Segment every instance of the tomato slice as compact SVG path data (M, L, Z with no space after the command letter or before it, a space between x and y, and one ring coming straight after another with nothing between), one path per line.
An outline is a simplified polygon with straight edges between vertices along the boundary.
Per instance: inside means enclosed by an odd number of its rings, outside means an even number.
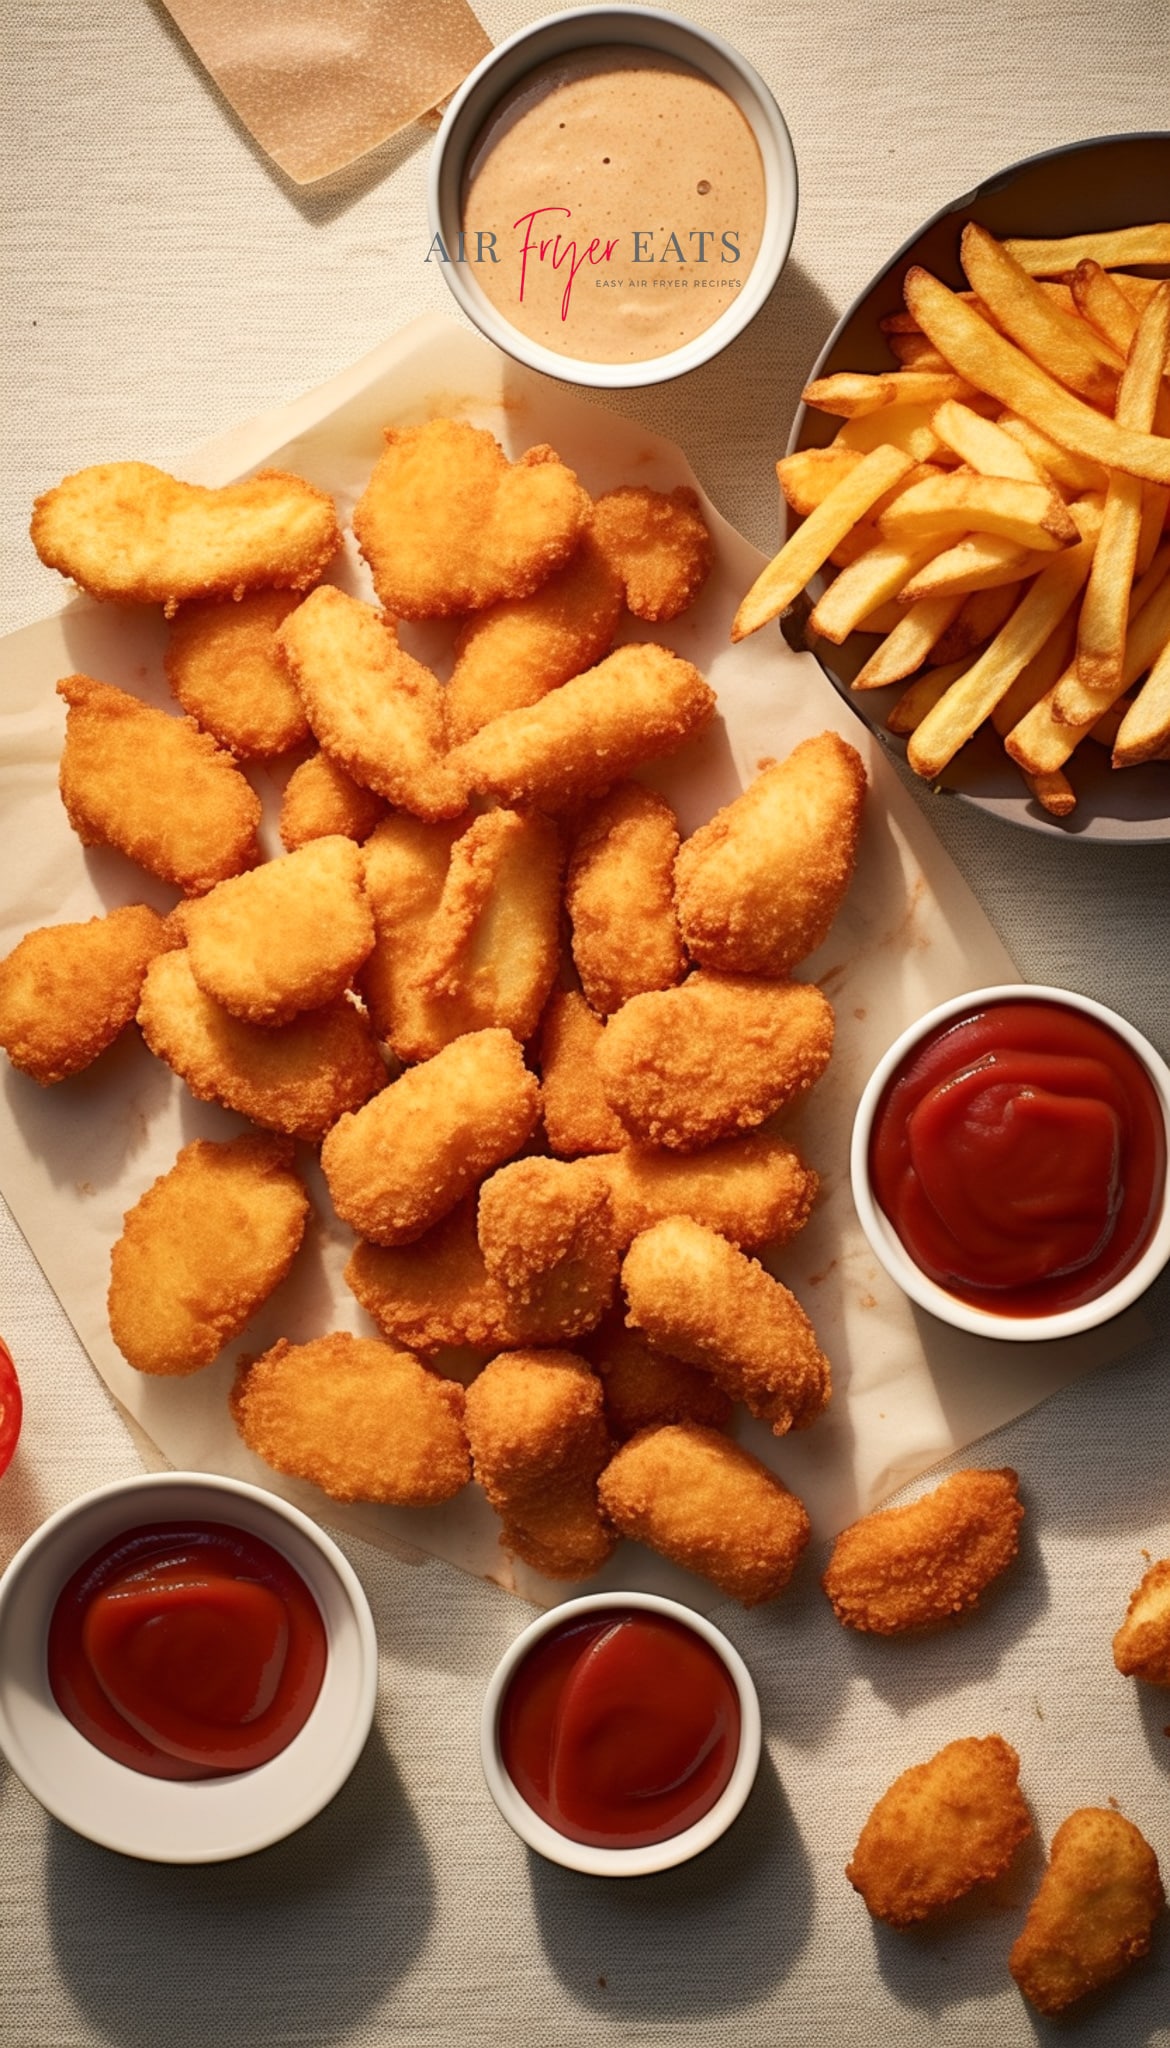
M11 1353L0 1338L0 1474L9 1466L19 1437L22 1418L22 1396Z

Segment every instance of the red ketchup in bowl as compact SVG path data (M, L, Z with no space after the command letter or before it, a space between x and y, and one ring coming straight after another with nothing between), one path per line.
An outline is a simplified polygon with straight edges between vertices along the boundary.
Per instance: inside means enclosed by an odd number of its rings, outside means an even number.
M1051 1314L1081 1306L1109 1290L1134 1266L1150 1239L1162 1208L1166 1177L1166 1129L1157 1094L1142 1062L1117 1034L1084 1012L1049 1001L1008 1000L945 1022L920 1042L887 1084L875 1113L868 1156L872 1191L912 1259L931 1280L969 1305L1019 1317Z
M99 1750L142 1774L173 1780L200 1779L253 1769L281 1752L306 1723L320 1689L326 1662L326 1631L317 1605L305 1582L282 1555L258 1537L226 1525L194 1521L133 1527L99 1549L72 1575L55 1602L47 1649L50 1686L63 1715Z

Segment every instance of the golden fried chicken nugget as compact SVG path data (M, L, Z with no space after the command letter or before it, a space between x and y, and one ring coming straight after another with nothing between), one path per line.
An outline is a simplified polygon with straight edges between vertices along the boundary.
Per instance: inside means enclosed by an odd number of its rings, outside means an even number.
M0 1041L13 1065L46 1087L87 1068L109 1047L134 1017L149 962L175 942L163 919L145 905L129 905L87 921L39 928L27 934L0 963Z
M664 798L637 783L622 783L597 805L577 835L570 859L566 885L566 904L572 927L572 952L586 998L594 1010L607 1015L636 994L670 988L682 979L686 964L674 902L673 869L679 845L678 819Z
M150 1050L172 1068L198 1099L216 1101L263 1126L316 1144L344 1112L355 1110L385 1084L386 1073L369 1021L346 997L276 1028L252 1025L234 1018L199 988L184 949L159 956L147 971L138 1012L138 1023Z
M880 1510L851 1525L838 1536L822 1584L840 1623L861 1631L890 1635L947 1621L976 1604L987 1586L1006 1569L1018 1552L1018 1528L1025 1512L1018 1498L1018 1475L1011 1467L996 1470L964 1469L909 1505Z
M231 1398L232 1417L245 1444L276 1471L314 1483L333 1499L412 1507L430 1506L451 1499L470 1479L470 1463L463 1423L463 1388L426 1370L410 1353L376 1340L337 1332L296 1346L283 1339L258 1359L243 1362Z
M365 842L388 812L384 799L355 781L345 769L319 748L293 770L283 794L279 820L279 835L287 851L295 851L312 840L340 834L358 843Z
M716 1428L688 1421L643 1429L620 1448L599 1477L598 1495L602 1510L621 1535L642 1543L678 1566L710 1581L729 1597L748 1607L776 1598L788 1584L810 1535L809 1519L801 1502L756 1458Z
M560 927L561 844L555 823L540 814L497 808L476 817L452 846L441 894L414 956L413 974L427 1021L416 1043L415 1056L429 1056L466 1032L498 1025L523 1041L533 1034L557 971Z
M706 1373L651 1347L640 1336L625 1327L620 1312L608 1314L596 1330L582 1342L581 1349L602 1379L607 1420L614 1440L623 1442L644 1428L662 1424L692 1421L715 1428L725 1428L732 1414L732 1401Z
M532 1156L504 1166L481 1185L478 1203L477 1237L488 1273L501 1283L509 1299L564 1341L593 1328L612 1300L619 1262L608 1187L589 1160L569 1162Z
M710 1373L717 1383L778 1435L808 1427L828 1404L831 1371L807 1316L793 1295L758 1264L714 1231L684 1215L674 1215L638 1235L627 1252L621 1274L631 1327L642 1329L652 1345Z
M184 911L190 969L200 987L234 1016L257 1025L277 1026L340 997L376 941L372 914L362 887L361 851L349 838L335 836L318 840L218 886Z
M825 1069L833 1047L834 1021L832 1006L817 987L703 969L677 987L633 997L608 1020L597 1058L603 1092L625 1127L639 1141L685 1152L751 1129L810 1089Z
M858 752L831 731L802 742L784 761L769 765L741 796L697 830L681 847L674 871L680 923L688 949L699 964L731 972L782 977L822 944L839 909L854 869L867 776Z
M358 1300L387 1338L425 1355L453 1345L499 1350L539 1341L542 1334L487 1270L476 1232L476 1196L467 1197L427 1233L407 1246L389 1248L360 1241L345 1268L345 1280Z
M341 543L333 499L301 478L272 469L215 490L189 484L141 462L99 464L71 475L36 499L30 531L38 556L96 598L143 604L162 603L170 616L182 601L216 596L240 598L253 589L305 589L317 581Z
M556 1579L584 1578L599 1569L611 1553L615 1543L598 1510L596 1482L609 1451L600 1380L583 1359L563 1349L507 1351L493 1360L467 1389L466 1422L476 1478L502 1522L502 1541L509 1550L546 1576Z
M451 740L460 742L503 713L528 706L600 660L612 645L622 611L622 585L587 531L568 563L529 597L502 600L466 619L455 641L455 661L445 698Z
M230 756L188 719L176 719L113 687L80 674L59 681L57 691L69 707L59 775L60 791L70 823L85 846L109 845L188 895L196 895L256 864L261 857L257 831L261 815L261 802Z
M648 1228L676 1215L686 1215L745 1251L789 1240L807 1223L818 1189L818 1177L786 1139L757 1133L748 1137L727 1139L689 1155L631 1143L598 1161L610 1187L616 1233L623 1248Z
M263 757L281 754L306 739L309 728L300 696L275 651L275 632L301 600L296 592L263 590L250 593L237 602L199 601L183 607L171 630L165 654L165 669L170 689L184 711L236 756Z
M422 1236L489 1172L514 1156L531 1134L539 1117L539 1084L525 1066L521 1047L508 1031L492 1029L466 1034L424 1063L405 1072L361 1111L342 1116L324 1140L320 1160L338 1216L371 1242L390 1246L406 1244Z
M433 820L456 816L467 804L466 780L448 755L442 687L430 670L399 648L394 625L371 608L331 585L322 585L288 616L276 635L276 647L300 694L311 730L321 746L359 783L411 814Z
M541 1026L538 1055L542 1086L542 1110L546 1136L552 1153L564 1157L604 1153L628 1144L628 1135L604 1098L596 1062L604 1025L577 991L558 990L550 997Z
M1114 1980L1149 1952L1153 1927L1166 1902L1156 1855L1137 1827L1114 1809L1082 1808L1072 1813L1058 1829L1052 1841L1050 1861L1009 1958L1009 1970L1023 1994L1040 2013L1053 2017L1081 1998Z
M964 1895L977 1884L992 1881L1007 1871L1021 1842L1032 1833L1030 1817L1018 1785L1019 1754L996 1733L984 1738L966 1737L951 1742L924 1763L904 1770L877 1802L866 1821L845 1873L874 1917L900 1929L910 1926Z
M154 1182L125 1216L122 1234L112 1250L108 1310L111 1333L124 1358L141 1373L185 1376L209 1364L243 1328L288 1272L302 1240L309 1209L308 1196L293 1167L293 1144L289 1138L248 1134L226 1143L197 1141L183 1148L170 1170Z
M1135 1676L1157 1685L1170 1685L1170 1558L1152 1564L1131 1597L1125 1618L1112 1640L1115 1667L1124 1675Z
M467 827L468 819L428 823L398 812L381 821L363 848L363 877L375 921L376 944L359 977L359 987L378 1031L398 1059L409 1062L431 1057L437 1049L434 1004L418 980L418 967L425 954L431 924L443 895L453 845Z
M696 492L681 485L668 494L628 484L605 494L595 504L592 526L598 547L622 582L627 609L643 621L662 622L675 618L692 602L707 579L714 558L710 534L702 517Z
M696 668L665 648L639 643L618 648L597 666L547 694L534 706L501 714L451 753L453 769L467 777L472 789L506 802L558 811L602 790L645 763L674 751L709 724L715 713L715 696Z
M513 465L490 433L463 422L440 418L406 430L387 429L385 448L354 511L353 528L383 606L395 617L419 619L479 610L502 599L527 597L568 561L575 550L592 507L576 477L546 444L530 448Z

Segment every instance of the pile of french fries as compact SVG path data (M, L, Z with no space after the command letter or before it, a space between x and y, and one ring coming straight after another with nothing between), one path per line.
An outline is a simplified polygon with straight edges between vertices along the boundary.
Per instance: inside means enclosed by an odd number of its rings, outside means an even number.
M838 373L815 381L802 393L806 403L844 421L833 442L782 458L776 465L786 502L802 522L745 597L732 628L735 641L779 615L821 568L836 571L808 620L807 631L839 645L853 632L882 635L855 678L858 691L908 682L887 723L908 738L907 758L917 773L933 781L988 719L1042 807L1064 817L1077 803L1066 765L1084 738L1107 745L1115 767L1170 758L1170 367L1170 281L1133 273L1132 266L1170 266L1170 223L1051 241L997 241L984 227L969 222L959 250L970 290L957 293L917 266L904 279L905 310L882 321L896 367L882 374Z

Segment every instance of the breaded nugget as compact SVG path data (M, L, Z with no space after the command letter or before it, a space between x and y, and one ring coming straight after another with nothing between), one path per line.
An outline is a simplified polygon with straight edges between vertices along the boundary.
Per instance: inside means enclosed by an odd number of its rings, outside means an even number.
M340 834L358 843L364 842L388 812L384 799L353 780L345 769L319 748L293 770L283 793L279 821L279 835L286 849L292 852L314 839Z
M1008 1869L1021 1842L1032 1833L1030 1817L1018 1785L1019 1756L998 1734L982 1738L962 1738L949 1743L926 1762L904 1771L880 1798L867 1819L845 1873L873 1917L899 1929L912 1926L982 1883L996 1879Z
M363 876L375 923L376 943L358 981L378 1033L399 1059L410 1062L429 1057L436 1051L433 1002L418 982L417 967L425 952L431 923L442 898L452 847L469 820L427 823L398 812L382 821L363 847Z
M642 1543L680 1567L710 1581L726 1595L749 1607L776 1598L789 1583L811 1531L804 1505L760 1461L717 1429L689 1421L643 1429L620 1448L599 1477L598 1496L604 1513L621 1535Z
M215 490L188 484L142 462L100 464L70 475L35 501L30 533L40 560L68 577L95 598L145 604L162 603L170 616L181 601L217 596L239 598L252 589L305 589L317 581L341 543L333 499L301 478L273 469Z
M609 1181L617 1240L625 1247L640 1233L674 1215L686 1215L746 1251L789 1240L801 1230L809 1218L818 1188L818 1177L788 1142L777 1136L757 1134L723 1141L691 1155L631 1144L597 1162Z
M153 874L194 896L259 862L260 800L229 755L189 719L176 719L113 687L80 674L59 681L57 691L69 707L59 775L60 791L70 823L85 846L110 844Z
M87 1068L110 1046L135 1015L149 962L174 942L161 917L144 905L129 905L88 921L39 928L27 934L0 964L0 1042L12 1063L45 1087Z
M234 1018L199 988L184 950L165 953L148 968L137 1017L149 1049L171 1067L198 1099L216 1101L264 1127L317 1143L344 1112L356 1109L385 1084L386 1073L368 1018L344 997L278 1028L258 1027Z
M640 619L651 622L671 621L695 599L710 572L713 556L711 537L699 510L699 499L691 488L680 485L667 495L645 487L626 485L605 494L596 502L592 524L598 547L622 582L627 609Z
M232 1415L244 1443L273 1469L318 1485L330 1498L410 1507L434 1505L454 1497L470 1478L470 1464L463 1424L463 1388L428 1371L407 1351L373 1340L338 1332L296 1346L282 1339L260 1358L243 1362L231 1398Z
M572 925L572 952L586 998L594 1010L608 1015L637 993L670 988L682 979L686 963L674 904L673 869L679 845L678 819L664 798L636 783L622 783L598 804L578 833L571 853L566 885L566 905Z
M800 1097L818 1080L830 1058L835 1023L831 1006L817 987L703 970L677 987L633 997L608 1020L597 1058L603 1092L626 1129L642 1143L689 1151L751 1128Z
M341 1117L323 1141L321 1162L337 1214L363 1237L383 1245L404 1245L422 1236L491 1170L513 1157L531 1134L540 1115L537 1079L526 1069L520 1044L504 1029L490 1029L465 1035L422 1064L407 1071L358 1112Z
M300 694L310 727L319 744L359 783L411 814L431 820L456 816L466 805L466 781L448 756L442 688L434 674L399 647L394 626L370 607L330 585L321 585L289 616L276 634L276 647Z
M597 1329L581 1343L581 1350L602 1378L607 1421L614 1440L622 1443L642 1429L667 1423L695 1422L714 1428L725 1428L732 1414L732 1401L706 1373L653 1348L625 1326L619 1311L607 1315Z
M557 1579L584 1578L599 1569L615 1546L598 1510L595 1481L609 1451L600 1382L585 1361L569 1351L506 1351L493 1360L467 1390L466 1423L476 1478L503 1523L502 1540L509 1550L546 1576Z
M165 671L173 694L185 712L236 756L276 756L301 743L309 733L301 698L275 651L275 632L301 600L296 592L264 590L251 593L237 602L197 602L184 607L172 627L165 654Z
M1012 1468L961 1471L909 1505L881 1510L851 1525L838 1536L822 1584L840 1623L857 1630L888 1635L941 1623L975 1605L988 1585L1006 1569L1018 1552L1018 1528L1025 1512L1018 1498L1018 1476Z
M1170 1558L1152 1564L1131 1597L1125 1619L1113 1637L1113 1657L1117 1671L1160 1685L1170 1685Z
M497 808L478 816L453 844L440 898L420 940L412 969L426 1019L414 1056L428 1056L466 1032L499 1025L523 1041L533 1034L557 971L560 924L561 845L556 825L543 815Z
M467 1197L425 1235L407 1246L388 1248L360 1241L345 1268L345 1280L359 1301L386 1337L422 1354L464 1345L497 1350L539 1341L539 1333L486 1269L476 1232L476 1196Z
M741 796L696 831L680 850L674 876L681 928L689 951L700 964L731 972L782 977L822 944L841 904L854 869L866 779L860 755L832 731L804 741L783 761L769 765Z
M608 1187L589 1160L568 1162L531 1156L504 1166L483 1183L478 1196L477 1236L488 1273L500 1282L508 1298L565 1341L593 1328L612 1300L619 1262Z
M1153 1927L1166 1902L1156 1855L1135 1825L1113 1809L1083 1808L1072 1813L1057 1830L1051 1846L1050 1861L1009 1958L1009 1970L1023 1994L1039 2012L1052 2017L1089 1993L1113 1981L1149 1951Z
M122 1234L112 1250L108 1310L111 1333L124 1358L141 1373L185 1376L209 1364L243 1327L289 1271L302 1240L309 1209L308 1196L293 1167L293 1144L289 1138L248 1134L226 1143L197 1141L183 1148L170 1170L154 1182L124 1217Z
M200 987L233 1015L253 1024L281 1025L340 996L375 945L373 917L363 889L361 851L349 838L326 837L218 886L184 912L190 969Z
M602 790L646 762L671 753L711 722L715 712L715 696L696 668L668 650L646 643L620 647L594 668L550 692L534 706L502 714L452 752L452 767L468 778L471 788L506 802L558 811Z
M532 447L512 465L490 433L450 419L434 419L417 428L386 430L386 446L355 509L352 525L382 603L394 617L419 619L479 610L501 599L527 597L571 558L590 513L590 500L573 474L547 445Z
M550 997L542 1023L538 1052L542 1089L542 1111L547 1141L553 1153L563 1157L605 1153L629 1143L627 1133L605 1100L596 1063L604 1025L577 991L558 990Z
M598 550L587 529L571 560L529 597L503 600L466 619L455 641L455 660L446 697L449 733L454 742L463 741L502 713L527 706L600 660L612 645L622 611L622 583Z
M653 1345L709 1372L718 1384L779 1435L809 1426L824 1409L830 1396L830 1368L808 1319L796 1298L758 1263L704 1225L677 1214L639 1234L626 1254L621 1274L630 1327L641 1328Z

